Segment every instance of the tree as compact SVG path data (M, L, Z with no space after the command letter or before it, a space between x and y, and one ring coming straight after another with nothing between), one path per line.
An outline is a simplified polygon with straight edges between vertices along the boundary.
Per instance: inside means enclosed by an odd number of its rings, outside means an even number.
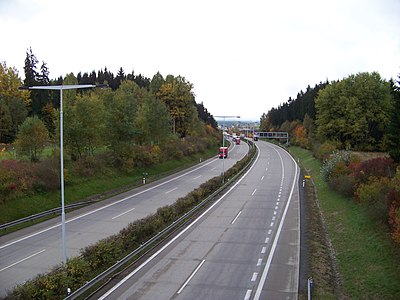
M394 101L394 107L391 116L391 121L387 131L388 145L390 155L396 162L400 162L400 73L398 76L399 80L398 80L396 85L393 80L390 81L391 93L393 97Z
M24 86L49 85L50 82L49 77L49 71L45 62L42 62L39 72L37 69L38 60L32 51L32 48L30 48L26 55L24 68L25 74ZM51 101L52 92L47 90L32 90L30 94L32 100L30 109L29 113L32 115L41 116L43 106L44 106Z
M194 95L192 91L193 85L185 80L185 78L180 76L176 77L176 78L171 75L168 75L164 84L160 88L157 94L156 94L158 98L166 104L168 108L173 122L172 131L174 134L178 134L182 137L186 136L190 120L192 120L193 116L196 112L192 109L195 105Z
M77 100L71 103L66 103L64 122L64 139L66 147L74 160L81 158L84 156L92 156L96 148L103 145L102 134L104 130L104 109L103 102L94 94L77 96Z
M210 125L215 129L217 129L218 125L215 119L214 118L208 111L204 106L203 102L199 103L196 103L196 106L199 119L200 119L206 124Z
M124 162L132 157L132 151L135 140L138 136L138 129L136 126L135 117L138 108L136 94L139 88L136 83L129 81L124 81L114 93L109 92L104 94L102 99L105 107L105 129L104 138L107 144L112 150L120 162Z
M31 161L38 161L41 153L45 147L46 142L49 140L49 135L46 127L43 123L38 117L34 116L35 117L29 117L20 125L16 141L16 148L18 153L24 156L28 156Z
M12 142L16 136L18 127L25 119L27 115L27 111L26 107L28 107L30 102L29 99L29 91L19 91L18 87L22 85L21 81L18 76L18 71L14 68L8 68L5 62L0 64L0 142L5 143Z
M271 129L270 115L268 114L263 113L262 117L260 119L260 131L270 131Z
M8 106L2 96L0 96L0 142L7 142L7 137L10 133L12 126L12 119Z
M154 94L156 95L159 91L161 86L165 83L165 81L163 77L160 73L161 72L157 72L153 77L150 83L150 91Z
M145 143L152 144L159 144L168 137L170 133L169 126L170 122L170 118L167 106L163 103L152 94L148 94L141 106L139 108L136 115L136 125L139 130L139 136L141 144Z
M317 133L319 138L333 141L338 140L343 147L349 147L361 150L368 150L379 149L382 145L383 136L385 132L385 128L389 125L391 112L393 108L393 101L390 91L389 83L381 79L380 75L376 72L372 73L360 73L356 75L352 75L340 81L334 82L319 92L319 96L316 100L317 118L316 116Z

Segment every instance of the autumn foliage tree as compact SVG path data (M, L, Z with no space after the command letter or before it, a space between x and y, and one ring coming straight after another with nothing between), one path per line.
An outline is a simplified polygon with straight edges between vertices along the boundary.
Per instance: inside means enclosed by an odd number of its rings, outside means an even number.
M19 130L15 144L16 144L17 150L19 154L29 157L31 161L35 162L39 160L40 156L45 147L45 143L49 141L49 135L46 127L42 121L38 117L34 116L35 117L29 117L25 120L23 124L19 126Z
M390 123L390 119L393 108L393 99L390 92L390 87L389 83L382 79L378 73L360 73L356 75L352 75L340 81L334 82L329 85L320 91L315 103L317 112L316 117L317 132L320 139L336 140L339 141L342 147L361 150L371 150L384 149L383 139L386 129Z

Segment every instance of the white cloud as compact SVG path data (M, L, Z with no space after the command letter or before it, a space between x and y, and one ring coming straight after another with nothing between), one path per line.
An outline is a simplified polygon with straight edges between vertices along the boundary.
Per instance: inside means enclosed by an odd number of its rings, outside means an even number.
M158 0L146 1L76 1L24 0L14 1L0 0L0 24L3 36L0 59L22 71L26 49L31 46L38 59L47 63L52 78L71 72L88 72L106 67L114 73L121 67L127 72L141 73L150 78L159 70L164 76L168 74L181 75L194 84L198 102L203 101L208 110L215 115L241 115L245 117L259 118L263 113L292 97L309 85L313 86L321 81L338 79L363 71L377 71L385 78L396 77L400 72L400 38L398 34L400 2L396 0L368 1L357 0L319 1L256 1L209 1Z

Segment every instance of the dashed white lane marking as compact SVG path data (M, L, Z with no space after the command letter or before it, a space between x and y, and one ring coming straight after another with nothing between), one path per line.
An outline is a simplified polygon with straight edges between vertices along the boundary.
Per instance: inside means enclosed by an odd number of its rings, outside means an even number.
M263 181L264 177L263 175L261 178L261 181Z
M271 228L269 231L268 229L268 234L269 236L272 232Z
M42 250L37 252L31 255L16 262L8 266L1 269L0 268L0 272L1 272L18 264L33 257L42 253L47 250L45 249Z
M257 264L257 266L260 266L262 262L262 258L259 258Z
M270 227L273 227L274 223L275 222L271 222Z
M198 271L204 263L206 261L203 259L199 265L197 267L192 273L186 281L178 291L177 294L180 294L190 281Z
M274 215L278 214L277 213L277 211L274 211Z
M235 223L237 219L240 215L242 212L243 211L239 211L239 212L231 223L232 224L234 224Z
M249 289L249 291L248 289L244 298L244 300L250 300L251 295L252 291L252 290Z
M265 243L269 243L269 239L271 238L268 237L265 239Z
M113 221L115 219L130 212L134 210L136 208L131 208L133 209L130 209L122 213L120 213L120 214L113 217L112 218Z
M202 175L200 175L193 178L195 180L202 177Z
M254 190L251 195L253 196L257 190L258 189L254 189Z
M176 187L172 189L164 193L167 194L168 194L178 189L178 187Z
M262 247L261 253L264 254L266 253L266 247Z
M252 282L256 281L258 274L257 272L254 272L251 280Z

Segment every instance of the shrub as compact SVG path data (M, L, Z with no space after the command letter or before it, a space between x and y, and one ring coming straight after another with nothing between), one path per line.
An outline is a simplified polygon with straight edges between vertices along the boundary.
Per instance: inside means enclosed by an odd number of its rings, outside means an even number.
M339 174L339 175L330 179L330 186L341 194L345 196L351 197L354 196L356 189L356 182L353 176L352 176L345 174Z
M4 160L0 162L0 202L3 203L8 200L11 199L20 193L28 193L33 190L34 182L31 168L32 164L28 162L19 161L15 160Z
M97 162L95 157L88 156L84 156L78 159L77 159L75 163L74 164L74 172L84 177L89 177L93 176L98 173L98 172L100 168L99 164Z
M331 157L327 160L325 160L321 168L321 173L323 178L326 182L330 182L331 177L337 176L336 177L340 174L340 170L344 171L351 161L351 155L349 151L338 151L333 153ZM344 172L347 173L347 170Z
M394 161L390 158L374 158L359 163L351 164L349 167L352 172L352 175L358 183L365 183L370 179L368 178L372 176L380 178L381 177L385 177L392 178L395 172L395 168Z
M60 185L60 167L59 162L52 158L37 163L33 165L34 183L34 188L36 192L49 191L59 189Z
M388 213L389 223L391 230L392 239L398 244L400 244L400 191L395 189L396 188L392 188L389 192L387 197L388 201Z
M339 142L330 141L326 141L321 145L316 144L314 147L313 152L314 156L319 159L323 161L326 160L328 160L333 153L339 149Z
M356 198L362 205L366 207L368 212L374 219L379 220L383 220L387 225L388 215L387 200L386 200L388 192L390 188L390 179L386 177L377 178L371 176L367 183L360 185L357 189Z

